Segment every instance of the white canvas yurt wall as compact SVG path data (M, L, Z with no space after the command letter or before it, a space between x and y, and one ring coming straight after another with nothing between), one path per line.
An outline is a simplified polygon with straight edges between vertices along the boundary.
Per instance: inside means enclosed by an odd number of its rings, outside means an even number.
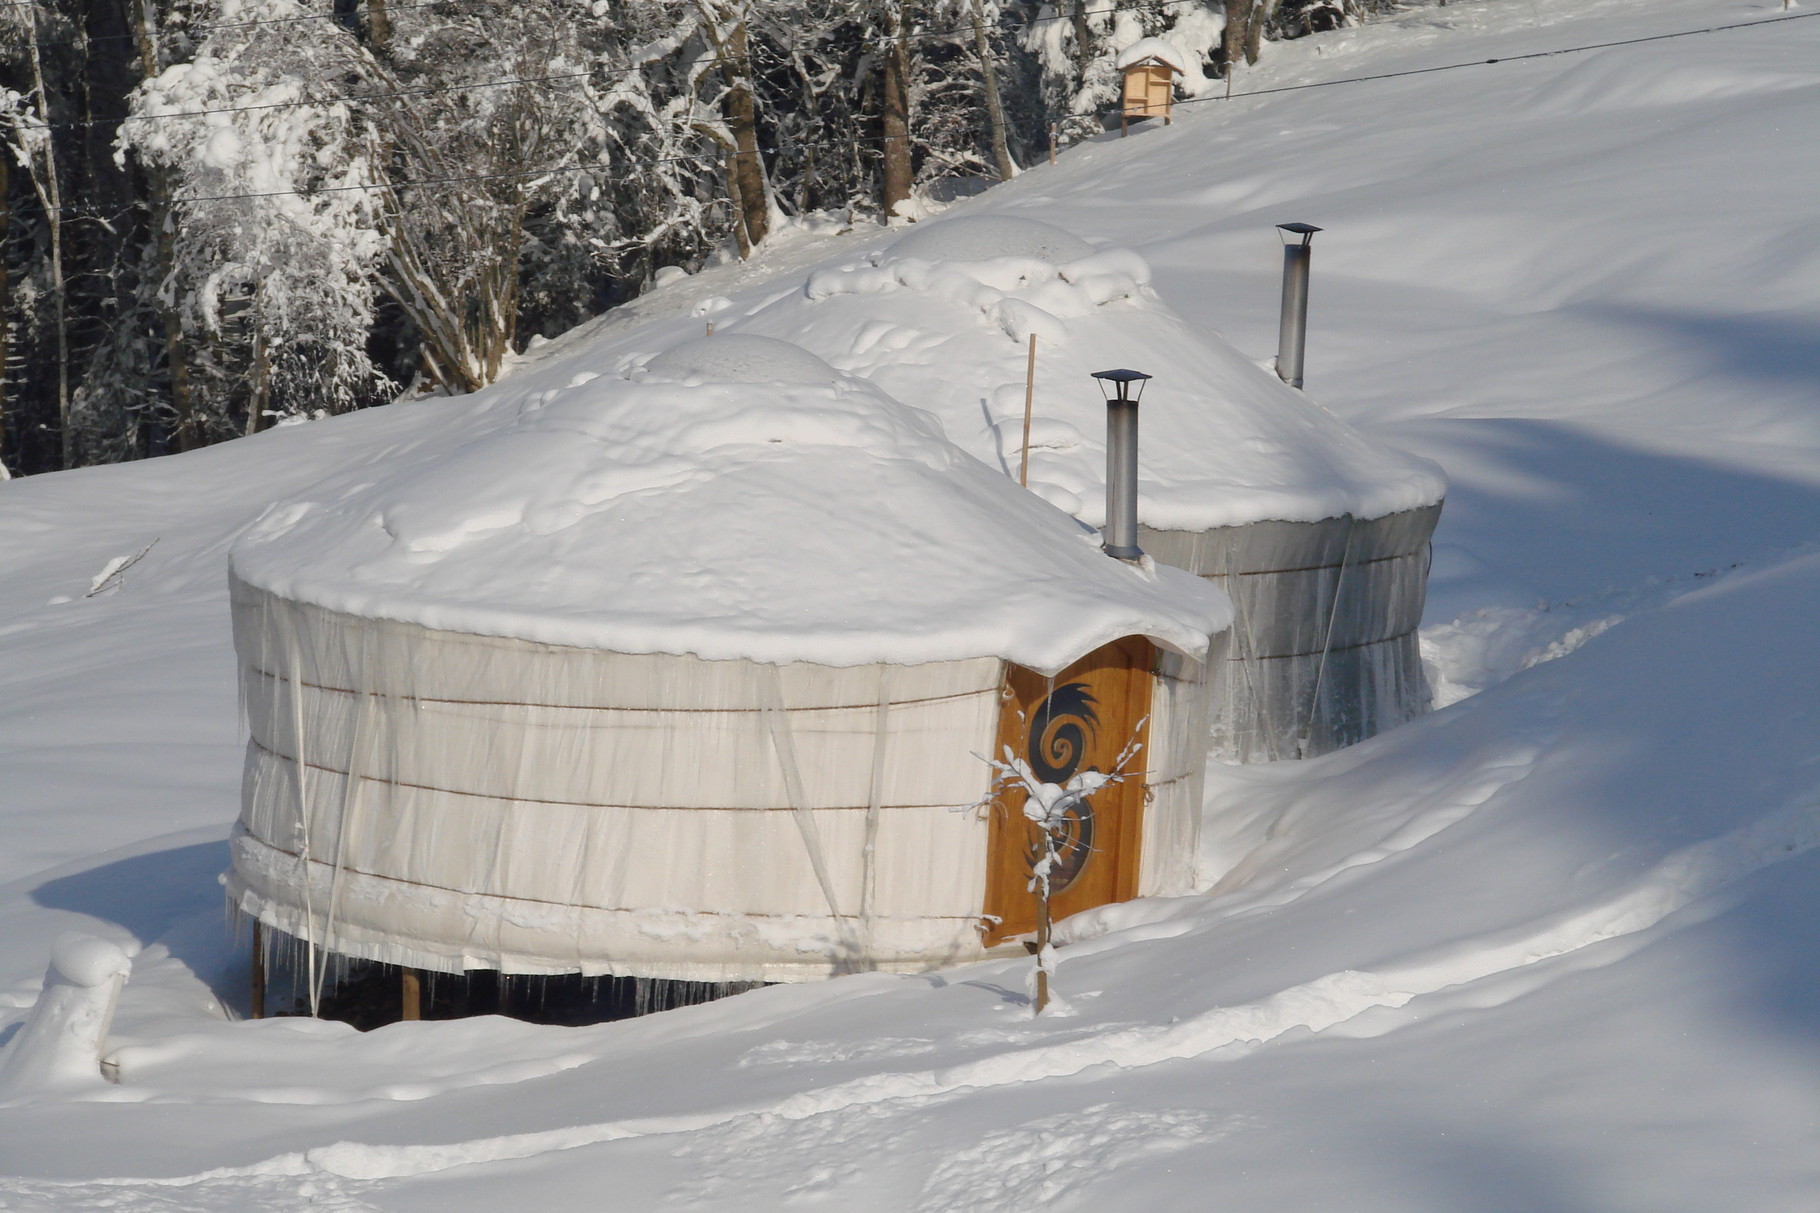
M1100 525L1104 513L1105 411L1090 372L1124 366L1151 373L1140 410L1140 543L1158 559L1196 572L1228 590L1238 610L1228 659L1215 674L1214 755L1251 762L1323 753L1410 718L1429 704L1415 634L1425 598L1428 545L1446 486L1436 465L1368 438L1216 337L1193 327L1149 289L1149 266L1129 249L1097 249L1055 226L1021 218L985 216L925 224L862 263L815 272L802 290L723 325L735 331L789 336L842 370L865 377L898 398L933 411L953 441L989 465L1015 476L1022 446L1028 338L1037 337L1037 364L1029 475L1031 489L1088 524Z
M1182 893L1190 887L1207 703L1203 659L1231 616L1225 596L1176 569L1127 566L1104 556L1079 524L952 447L932 419L792 347L757 337L715 337L674 350L627 378L579 374L558 388L497 390L489 432L382 484L335 484L271 512L233 552L234 627L251 735L229 893L245 914L330 952L430 970L608 974L718 982L799 980L862 968L917 970L978 955L987 842L982 814L1007 662L1050 673L1120 637L1146 636L1161 647L1144 780L1159 793L1146 811L1141 892Z

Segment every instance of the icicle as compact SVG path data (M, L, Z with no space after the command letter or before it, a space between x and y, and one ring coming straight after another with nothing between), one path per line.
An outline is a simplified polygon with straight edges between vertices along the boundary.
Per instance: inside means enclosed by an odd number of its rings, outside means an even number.
M878 670L879 675L871 774L864 832L861 913L864 958L869 962L876 953L874 936L876 901L876 853L884 788L885 767L888 744L890 706L889 677L890 665L880 663Z
M309 1002L312 1016L319 1014L321 998L321 984L315 946L316 928L313 889L311 823L311 799L308 788L309 766L305 744L302 647L297 623L289 603L276 606L274 613L278 621L285 652L286 693L290 701L293 739L293 762L298 804L299 854L300 881L305 913ZM273 609L274 599L267 597L268 610Z
M1336 578L1312 695L1304 728L1298 742L1298 757L1306 758L1310 752L1313 731L1320 708L1320 699L1326 664L1331 647L1334 627L1338 613L1357 521L1355 517L1348 513L1346 537Z
M370 655L372 629L360 629L360 655L358 663L350 661L357 674L350 684L355 697L354 720L344 764L341 804L338 815L328 907L322 937L326 946L333 947L336 939L335 930L343 883L342 875L347 859L348 836L355 825L364 785L364 773L369 765L367 752L379 699L369 684L373 663Z
M851 923L841 914L813 813L808 807L789 723L783 706L780 673L776 666L765 665L762 679L766 700L764 712L789 799L814 873L829 907L835 927L848 951L850 960L858 960L861 945L853 932Z

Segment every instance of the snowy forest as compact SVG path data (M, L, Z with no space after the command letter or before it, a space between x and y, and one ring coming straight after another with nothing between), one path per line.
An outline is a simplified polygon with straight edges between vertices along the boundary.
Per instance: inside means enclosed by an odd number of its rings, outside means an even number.
M1262 43L1356 21L1388 0L387 0L185 0L9 0L0 6L0 193L5 209L0 478L188 450L283 423L414 395L469 392L494 380L513 353L639 293L660 269L747 255L771 233L815 215L838 223L915 217L928 200L973 191L1104 128L1118 94L1117 53L1146 36L1166 37L1187 60L1178 95L1210 95L1259 54Z

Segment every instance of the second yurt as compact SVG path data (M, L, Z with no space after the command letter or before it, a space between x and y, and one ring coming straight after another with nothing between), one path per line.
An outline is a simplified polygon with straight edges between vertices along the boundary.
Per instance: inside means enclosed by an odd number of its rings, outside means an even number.
M1045 783L1095 768L1120 776L1078 808L1058 876L1057 914L1143 894L1180 894L1191 888L1207 707L1206 673L1231 617L1224 594L1178 569L1112 560L1084 526L952 446L930 416L780 340L720 335L674 349L621 377L585 373L497 393L479 435L385 482L332 484L270 513L232 553L234 627L252 737L228 891L243 913L320 953L445 974L605 974L715 983L808 980L863 969L914 971L966 960L1031 924L1030 838L1020 803L985 760L1011 752Z
M1231 647L1215 677L1213 754L1230 761L1274 760L1322 754L1401 723L1429 706L1416 635L1425 599L1429 544L1446 488L1438 466L1365 435L1169 307L1149 287L1149 266L1130 249L1098 249L1054 225L1016 217L980 216L924 224L861 263L817 271L800 290L726 326L736 331L789 336L842 370L865 377L898 398L936 412L950 440L1013 479L1026 462L1024 417L1033 338L1035 372L1027 459L1029 488L1090 526L1105 520L1106 412L1090 373L1128 367L1154 376L1140 400L1139 545L1158 560L1195 572L1227 590L1237 609Z

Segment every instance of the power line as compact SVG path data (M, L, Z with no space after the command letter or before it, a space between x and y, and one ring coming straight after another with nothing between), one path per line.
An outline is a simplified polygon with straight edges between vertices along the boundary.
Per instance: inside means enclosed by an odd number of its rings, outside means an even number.
M1818 11L1575 46L1511 56L1276 87L1231 94L1234 99L1407 77L1626 46L1818 17ZM395 191L425 186L526 178L603 170L612 172L616 166L603 160L580 164L547 166L530 170L384 183L227 194L172 199L173 205L194 205L207 202L233 201L295 196L306 198L333 193L380 190ZM716 153L707 152L698 155L666 157L639 161L635 168L711 159ZM866 149L895 138L913 138L906 135L847 141L833 146ZM100 212L65 205L59 211L101 217ZM1228 100L1222 95L1187 99L1181 105ZM754 152L720 150L720 155L742 155ZM107 217L119 217L130 213L131 208L123 208Z
M78 129L235 113L256 112L469 91L510 85L595 77L604 79L636 74L640 67L541 76L424 87L369 94L340 94L331 97L151 114L129 114L120 119L94 119L32 124L33 129ZM970 23L877 40L883 42L926 40L979 28L978 23ZM339 15L331 13L199 27L205 29L226 29L334 18ZM1207 4L1210 0L1154 0L1147 4L1136 4L1133 8L1163 8L1186 4ZM1064 18L1060 15L1033 19L1016 28L994 23L994 27L1013 32ZM432 1L389 9L393 12L434 7L445 0ZM1131 10L1114 7L1084 11L1083 16ZM0 7L34 4L39 0L6 0ZM133 35L111 35L89 39L93 41L129 37Z
M509 78L483 82L409 88L380 93L336 95L324 98L142 115L130 114L119 120L120 125L130 122L147 121L316 106L325 106L348 102L360 102L475 90L521 84L534 84L588 77L594 73L583 71L542 76ZM77 127L113 124L112 118L48 124L53 127Z
M218 30L236 29L272 25L294 24L319 20L343 20L355 14L330 12L308 14L285 18L271 18L237 22L215 23L197 26L181 27L174 32L187 35ZM395 13L434 7L447 0L425 0L425 2L401 5L387 4L385 11L388 16ZM83 40L89 43L137 39L137 33L88 36ZM24 0L28 3L34 3L38 0Z
M1466 68L1524 61L1595 50L1636 45L1710 33L1819 17L1820 12L1808 12L1672 32L1516 55L1460 62L1430 67L1274 87L1243 92L1186 99L1178 104L1186 105L1266 95L1443 72Z

